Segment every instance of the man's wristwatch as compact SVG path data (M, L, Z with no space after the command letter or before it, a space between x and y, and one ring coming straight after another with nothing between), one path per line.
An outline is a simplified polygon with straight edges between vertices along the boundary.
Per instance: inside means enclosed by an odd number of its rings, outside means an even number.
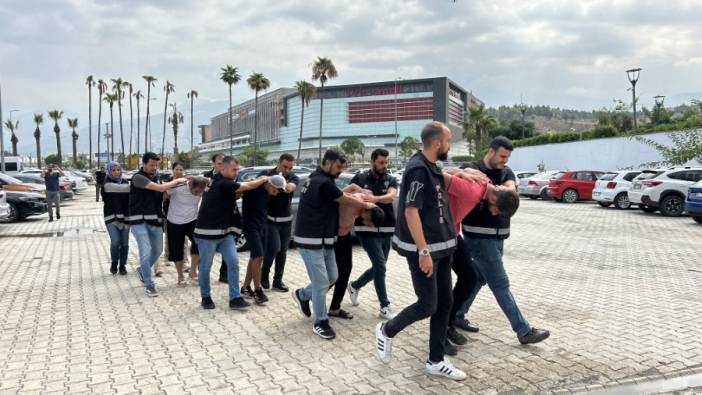
M430 252L428 248L425 248L418 250L419 255L422 256L429 256L430 254Z

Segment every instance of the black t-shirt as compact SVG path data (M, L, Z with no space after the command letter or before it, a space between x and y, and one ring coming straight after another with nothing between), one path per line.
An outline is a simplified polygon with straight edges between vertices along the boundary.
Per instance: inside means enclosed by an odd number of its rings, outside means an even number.
M292 221L291 206L291 202L293 197L293 193L279 192L277 195L268 197L268 216L277 219L286 219L283 221L279 220L276 222L287 222L289 217L289 221ZM286 183L292 183L299 186L299 177L291 172L286 178L285 176ZM275 168L264 173L264 175L271 176L279 174Z
M490 228L501 229L509 229L510 225L510 219L502 216L493 216L489 210L489 205L482 204L475 207L464 219L462 223L470 226ZM482 159L465 164L460 168L471 168L476 169L486 174L494 185L501 185L510 180L516 181L516 177L512 170L506 166L502 169L488 169Z
M198 214L196 228L215 230L228 230L235 225L235 218L238 212L235 193L241 185L237 182L220 176L214 178L203 194L202 200Z
M262 185L257 188L244 192L242 198L242 206L243 224L245 229L258 229L265 223L269 198L270 196L263 185ZM267 171L262 171L258 176L266 175Z
M396 178L386 173L381 175L376 174L373 170L368 170L357 174L351 179L350 183L357 185L365 189L371 190L374 196L381 196L387 194L389 188L393 188L398 189L398 184ZM378 230L382 233L390 233L394 232L395 220L395 215L392 203L379 203L376 205L383 210L385 214L385 218L381 224L375 224ZM355 223L356 232L370 231L363 224L362 219L358 218Z

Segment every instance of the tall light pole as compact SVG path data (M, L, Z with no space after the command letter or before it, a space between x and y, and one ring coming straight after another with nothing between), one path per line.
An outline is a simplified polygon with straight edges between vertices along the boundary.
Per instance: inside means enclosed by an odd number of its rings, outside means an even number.
M1 84L0 87L0 173L5 173L5 168L4 147L4 134L2 116L2 101Z
M395 160L396 164L399 163L398 148L398 122L397 103L398 85L398 81L402 80L402 77L397 77L394 81L394 119L395 141Z
M658 96L654 96L654 98L656 106L656 123L660 123L660 111L664 103L665 96L663 95L656 95Z
M633 119L634 129L637 129L636 103L635 87L640 75L641 68L634 68L626 71L628 79L632 86L632 99L633 115Z
M109 153L109 160L113 160L113 156L111 151L110 148L110 139L112 136L111 132L109 128L109 123L106 122L105 127L106 132L104 136L106 141L106 153Z

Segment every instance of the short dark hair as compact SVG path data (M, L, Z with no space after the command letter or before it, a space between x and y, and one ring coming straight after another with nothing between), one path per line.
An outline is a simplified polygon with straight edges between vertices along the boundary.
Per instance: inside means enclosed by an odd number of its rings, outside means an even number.
M495 205L500 212L500 216L501 215L508 218L513 216L519 208L520 202L519 196L517 192L513 189L504 189L495 192L496 197L496 201Z
M233 156L231 156L225 155L227 156L223 156L222 163L223 165L227 165L231 163L232 162L233 162L237 164L240 162Z
M325 153L322 160L322 164L323 166L325 162L329 161L334 162L338 160L340 161L343 166L347 161L345 155L338 150L331 148L333 149L328 149Z
M376 148L371 154L371 160L374 161L380 156L383 157L387 157L390 155L389 154L388 150L381 148Z
M211 162L216 162L217 158L220 157L224 157L224 154L220 153L215 153L217 154L213 154L211 158Z
M279 160L280 161L295 161L295 160L294 156L288 153L284 153L280 155Z
M511 140L506 137L502 136L498 136L494 138L491 140L489 147L495 151L497 151L500 147L504 148L509 151L513 151L514 149L513 142L512 144Z
M153 160L160 161L160 157L155 153L151 152L146 152L142 157L142 162L143 164L147 164L150 160Z
M178 166L184 167L182 168L185 169L185 165L184 162L180 161L176 161L172 164L171 169L173 170Z
M421 139L424 146L429 146L433 141L441 138L443 134L445 128L447 128L445 124L437 121L434 121L427 124L422 128L421 135Z
M380 226L383 222L385 218L385 213L382 208L377 207L373 207L375 208L370 209L370 220L373 224L376 227L380 227Z

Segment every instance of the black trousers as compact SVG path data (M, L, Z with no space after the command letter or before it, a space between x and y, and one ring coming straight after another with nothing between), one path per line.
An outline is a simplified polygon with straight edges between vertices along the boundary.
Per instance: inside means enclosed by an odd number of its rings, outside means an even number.
M343 236L339 236L334 246L335 258L338 271L338 277L333 287L334 288L333 295L329 310L336 310L340 309L347 287L349 281L352 268L352 239L350 234Z
M410 271L414 290L417 297L417 301L400 312L397 316L386 323L384 329L387 336L393 337L410 325L420 320L430 317L430 334L429 345L430 351L429 358L430 362L441 362L444 357L444 347L450 311L452 306L452 289L451 266L452 256L444 257L434 261L432 277L428 277L419 267L419 258L416 254L406 258Z
M449 322L453 322L456 318L456 314L458 310L467 300L479 281L477 270L472 262L470 258L469 252L462 236L458 236L457 242L458 248L455 250L452 264L453 270L457 277L457 280L453 290L453 302L449 317Z

